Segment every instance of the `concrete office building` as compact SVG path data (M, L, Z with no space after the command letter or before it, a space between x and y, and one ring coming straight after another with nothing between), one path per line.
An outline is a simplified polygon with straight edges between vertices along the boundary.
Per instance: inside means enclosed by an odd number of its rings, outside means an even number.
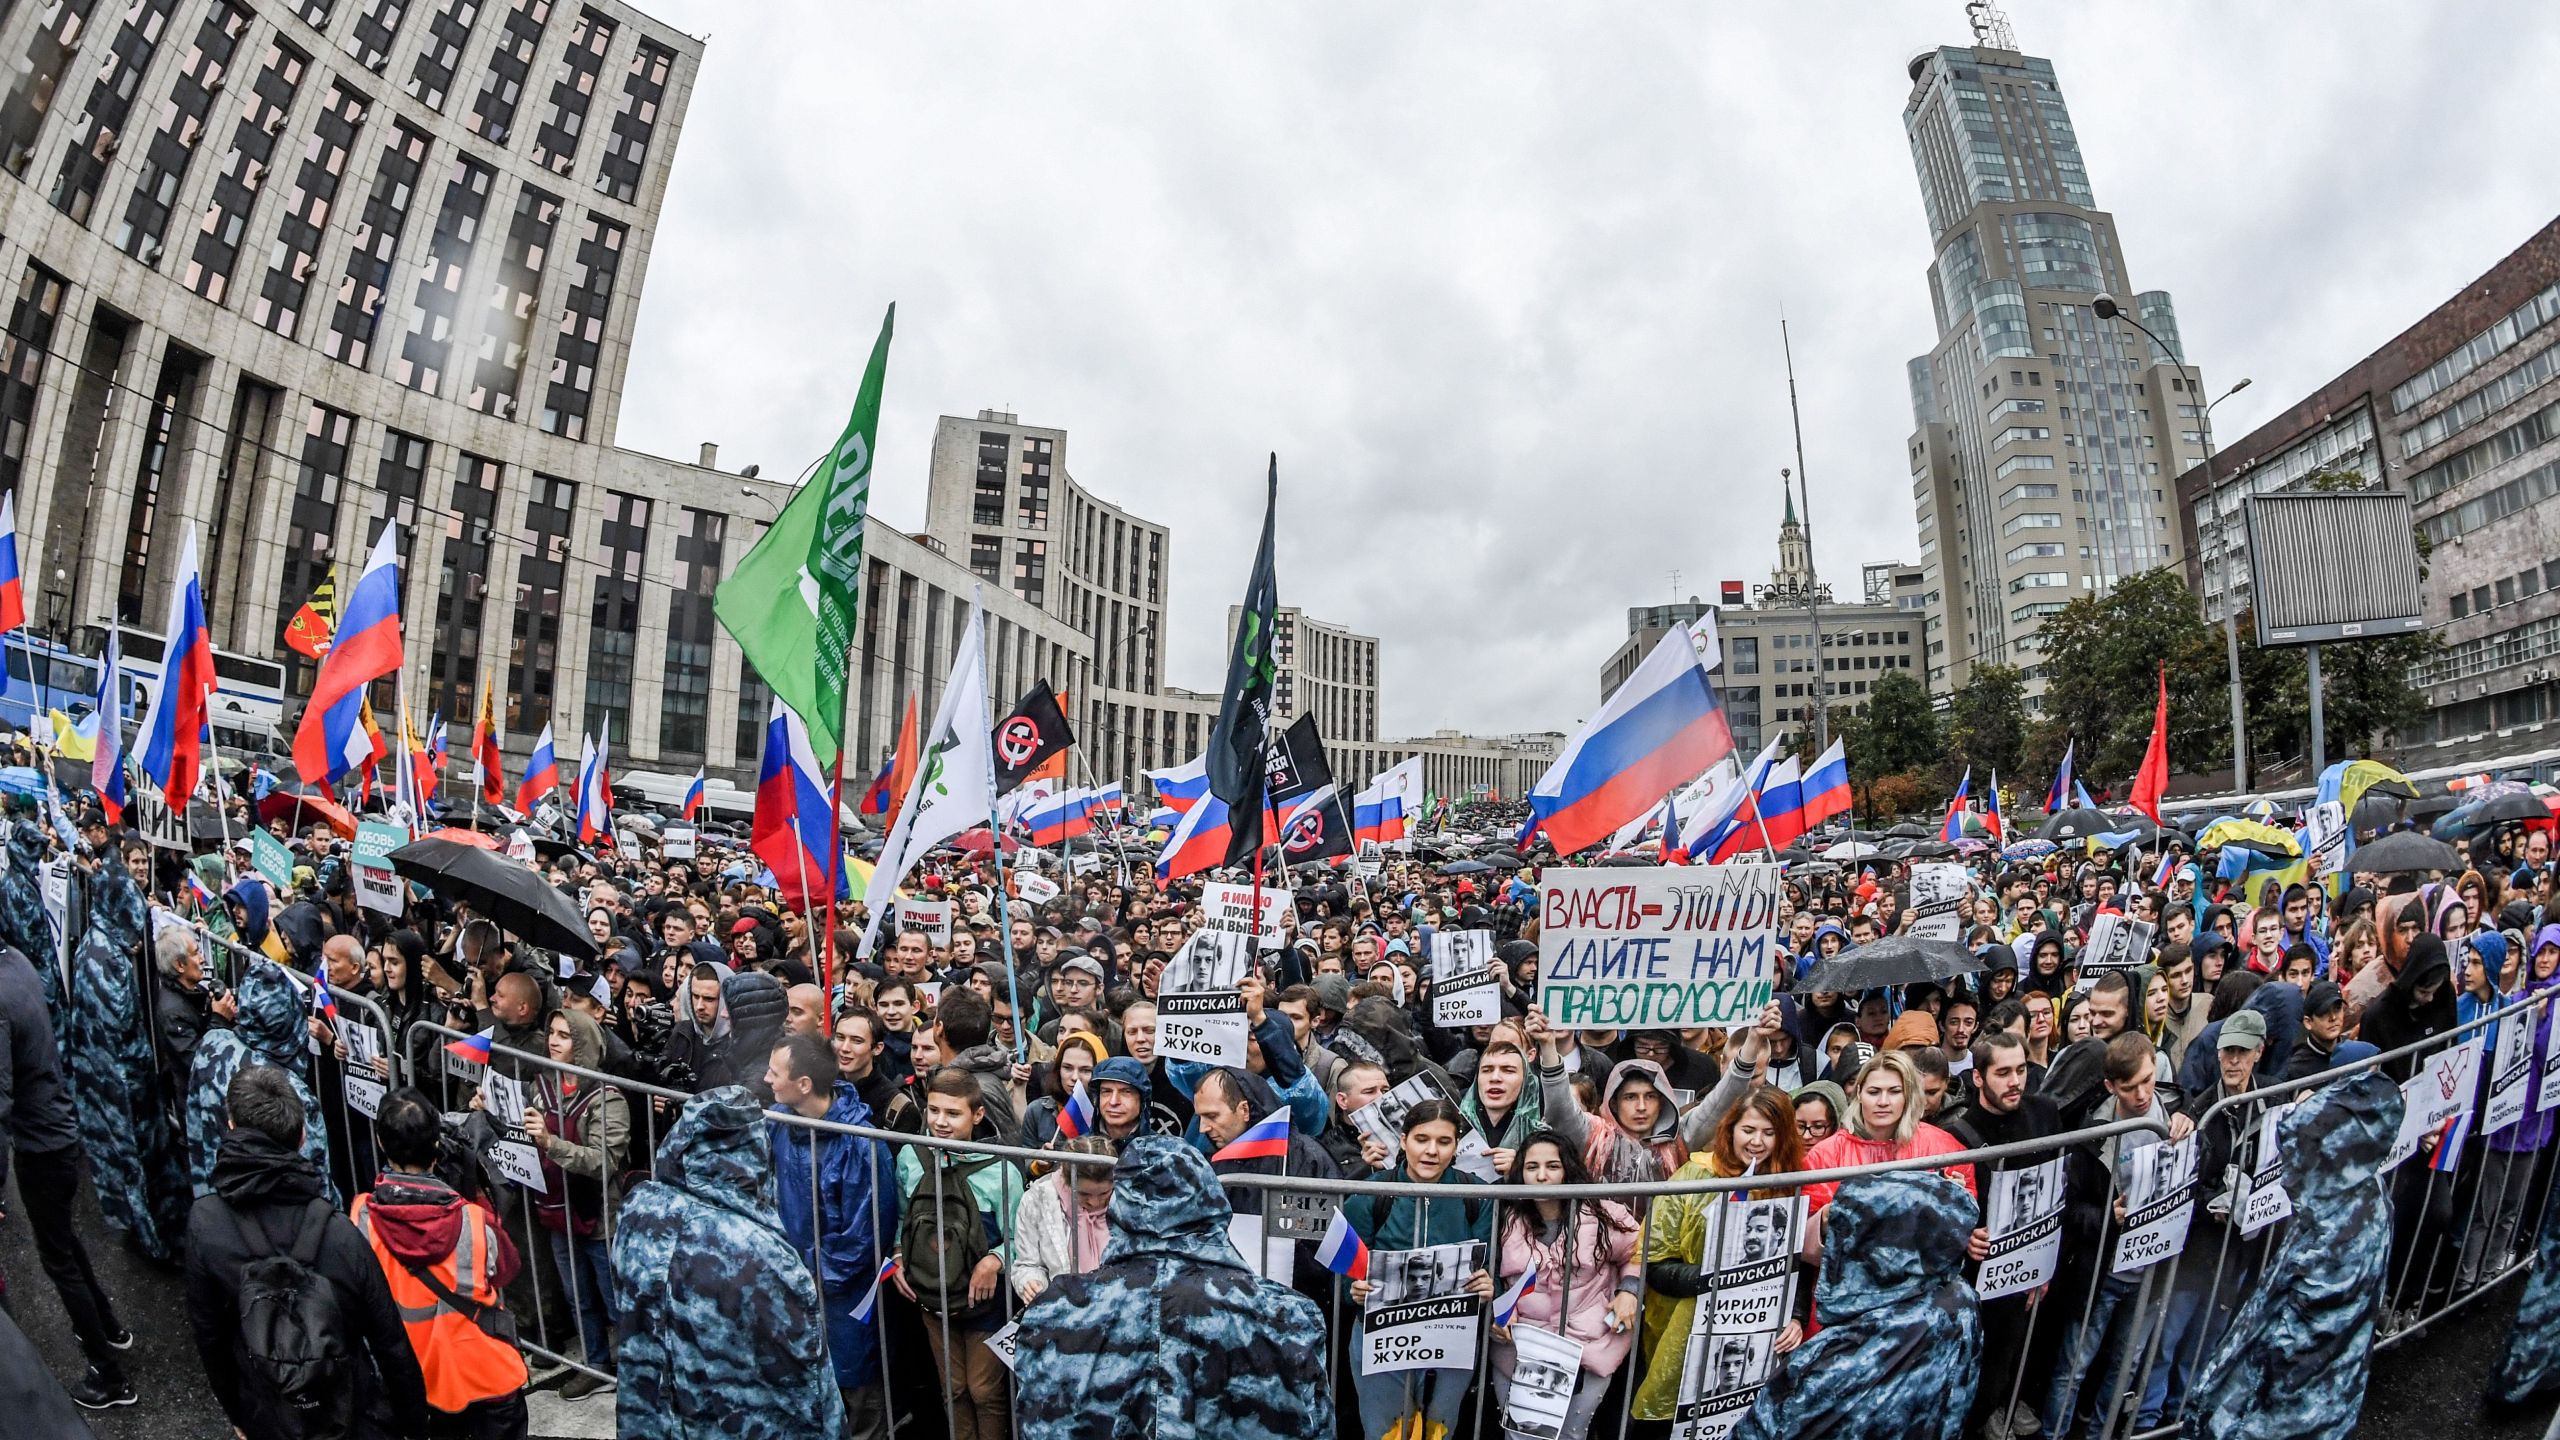
M1938 343L1908 365L1915 428L1907 449L1923 571L1926 683L1939 694L1964 683L1974 663L2012 664L2025 672L2031 709L2043 692L2038 628L2067 601L2178 559L2173 478L2202 457L2205 395L2192 393L2170 355L2123 321L2096 318L2092 298L2112 293L2170 346L2181 343L2168 294L2133 291L2111 216L2098 210L2052 63L2018 53L1996 21L1975 48L1942 48L1913 59L1904 118L1935 254L1928 276Z
M2447 648L2414 676L2430 709L2425 730L2404 740L2449 741L2547 721L2560 715L2560 456L2560 220L2555 220L2439 307L2278 416L2181 475L2176 483L2191 580L2213 620L2249 605L2248 557L2241 512L2245 495L2293 489L2348 471L2412 495L2420 529L2432 544L2425 585L2428 620Z
M1628 609L1628 637L1603 666L1600 689L1604 700L1624 683L1665 635L1713 613L1724 659L1714 679L1738 748L1753 754L1772 737L1813 731L1815 705L1826 703L1833 716L1863 712L1873 683L1891 669L1917 674L1922 664L1920 613L1912 604L1921 583L1919 568L1891 562L1863 567L1864 602L1842 605L1813 571L1807 532L1798 519L1790 490L1778 538L1779 563L1745 603L1745 582L1724 580L1718 606L1693 597L1684 602Z
M281 663L289 724L316 668L280 645L283 622L334 566L345 580L388 524L404 561L407 704L467 730L488 685L514 757L549 723L567 753L610 722L619 770L753 776L768 701L711 612L710 597L791 490L736 474L616 448L614 437L646 263L702 44L615 0L355 0L296 4L211 0L63 1L0 11L0 268L16 291L0 353L0 488L16 490L30 608L38 631L92 655L110 623L160 629L184 530L196 533L216 646ZM971 587L967 568L876 523L871 530L855 720L858 759L895 734L893 672L941 679ZM1045 611L1004 594L993 601L990 648L1001 672L1085 678L1088 646Z

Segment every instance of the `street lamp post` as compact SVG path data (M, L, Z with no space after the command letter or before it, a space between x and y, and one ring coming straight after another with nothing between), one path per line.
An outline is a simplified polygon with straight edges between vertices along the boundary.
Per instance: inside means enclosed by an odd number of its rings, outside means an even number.
M2226 601L2222 622L2225 636L2235 791L2246 791L2249 785L2243 690L2234 610ZM2201 398L2204 393L2198 375L2185 360L2181 350L2166 343L2110 295L2102 293L2093 298L2091 309L2100 319L2121 319L2143 333L2163 353L2169 355L2185 378L2190 393ZM2211 493L2215 449L2210 414L2212 407L2251 384L2245 377L2222 396L2203 405L2199 418L2203 445L2207 495Z

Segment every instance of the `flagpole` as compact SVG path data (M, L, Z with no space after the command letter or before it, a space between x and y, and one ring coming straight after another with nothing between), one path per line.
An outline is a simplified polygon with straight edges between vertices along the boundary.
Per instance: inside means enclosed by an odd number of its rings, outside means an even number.
M1004 838L997 819L998 803L992 783L989 787L989 852L995 867L995 885L1009 1002L1014 1018L1014 1040L1015 1064L1022 1064L1027 1052L1028 1017L1020 1006L1017 964L1010 923L1010 900L1004 868L1002 846ZM980 688L982 697L987 695L985 646L979 645ZM984 587L978 586L973 593L973 623L980 623ZM974 719L980 734L985 735L992 723L982 703L981 714Z

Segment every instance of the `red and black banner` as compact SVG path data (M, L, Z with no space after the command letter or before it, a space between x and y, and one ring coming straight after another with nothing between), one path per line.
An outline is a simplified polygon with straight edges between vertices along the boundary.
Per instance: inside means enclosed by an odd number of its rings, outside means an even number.
M1067 719L1050 684L1044 680L1037 683L1012 710L995 724L991 737L998 796L1011 792L1051 757L1067 750L1074 741Z

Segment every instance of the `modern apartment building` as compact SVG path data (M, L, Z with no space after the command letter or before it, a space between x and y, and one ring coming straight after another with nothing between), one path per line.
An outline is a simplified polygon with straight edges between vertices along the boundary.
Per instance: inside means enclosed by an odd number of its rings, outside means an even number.
M1962 685L1974 663L2014 664L2026 673L2031 706L2042 691L2038 627L2069 600L2178 559L2174 477L2203 457L2206 400L2179 367L2177 318L2166 292L2133 290L2112 217L2098 208L2052 62L1983 44L1939 49L1913 59L1904 119L1935 255L1927 276L1938 343L1908 365L1915 426L1907 453L1919 537L1927 684L1937 693ZM2090 303L2102 293L2119 297L2162 344L2120 319L2099 319Z
M2447 648L2414 676L2431 711L2424 732L2403 739L2447 741L2560 718L2560 449L2560 220L2556 220L2414 324L2276 417L2179 476L2176 486L2190 576L2211 619L2247 608L2250 582L2241 502L2249 494L2293 489L2349 473L2411 493L2420 531L2429 543L2425 591L2429 621Z

